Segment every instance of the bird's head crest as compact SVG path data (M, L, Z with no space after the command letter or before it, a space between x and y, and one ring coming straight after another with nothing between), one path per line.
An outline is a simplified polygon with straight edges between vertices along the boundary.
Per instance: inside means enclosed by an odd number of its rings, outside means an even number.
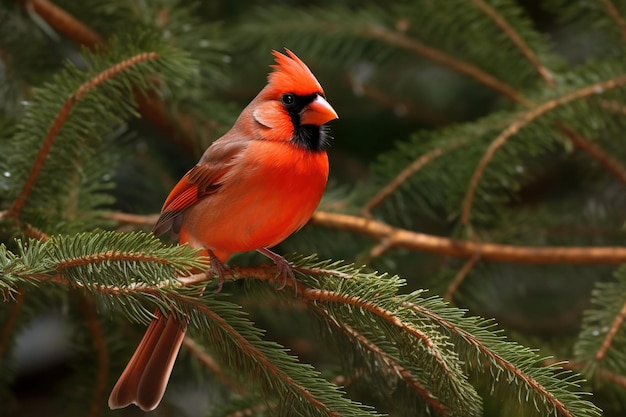
M268 76L269 84L273 87L282 92L289 92L301 95L306 95L315 93L319 93L323 94L323 90L320 84L308 67L292 52L285 47L286 55L274 50L272 53L274 55L276 63L270 66L274 69Z

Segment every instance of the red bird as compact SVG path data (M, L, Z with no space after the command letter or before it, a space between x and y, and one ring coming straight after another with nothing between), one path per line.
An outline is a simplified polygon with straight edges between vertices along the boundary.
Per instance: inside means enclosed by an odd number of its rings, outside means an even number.
M287 56L273 50L276 63L268 77L268 83L242 112L231 129L205 151L198 163L180 180L167 197L154 230L155 235L171 231L179 235L179 242L206 250L211 260L211 269L220 277L218 291L222 285L223 264L233 253L257 250L275 261L283 280L294 276L285 259L269 250L300 228L310 219L323 194L328 176L328 159L325 151L326 135L322 125L337 118L337 114L325 99L322 87L307 66L292 51L286 50ZM121 408L134 403L144 411L153 410L160 403L186 330L186 324L164 316L157 311L143 338L112 391L108 403L111 409Z

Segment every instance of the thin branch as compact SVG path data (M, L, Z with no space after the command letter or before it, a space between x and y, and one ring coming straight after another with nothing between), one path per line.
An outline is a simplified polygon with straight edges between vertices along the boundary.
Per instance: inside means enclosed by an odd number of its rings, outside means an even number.
M467 343L477 348L480 353L491 360L502 368L515 375L518 379L523 381L534 391L546 399L548 403L552 405L561 415L568 417L572 417L572 414L568 411L563 403L559 400L541 384L531 376L524 372L512 363L491 351L479 340L475 336L459 327L428 309L408 302L403 302L403 305L412 309L417 313L425 316L432 320L452 333L460 337Z
M39 175L53 144L55 141L59 132L66 121L74 105L78 102L90 91L106 81L142 62L150 60L154 60L158 58L158 54L154 52L146 52L131 57L101 72L81 85L76 91L65 103L57 115L40 149L22 189L17 198L5 215L10 218L18 219L21 210L26 203L31 191L38 179Z
M229 376L225 374L215 360L196 342L189 336L185 336L182 342L186 349L204 365L207 369L232 390L238 394L242 395L246 392L240 385L235 383Z
M142 215L125 213L113 212L101 213L103 218L114 221L118 223L128 224L142 226L154 226L161 214Z
M91 336L91 340L98 355L98 362L97 377L93 396L88 414L89 417L97 417L100 413L106 394L110 362L109 353L103 332L100 324L95 313L95 305L82 295L79 301L80 308L83 313Z
M460 147L469 142L470 137L466 137L461 139L440 147L435 148L425 153L401 171L371 199L364 205L362 212L365 217L371 218L373 209L377 206L385 199L394 192L412 176L424 167L438 158Z
M520 263L545 264L567 263L576 264L616 264L626 262L626 247L532 247L497 244L453 239L420 233L390 226L382 222L345 214L316 211L312 218L312 223L327 227L359 233L379 240L388 239L397 247L455 257L468 258L480 253L481 259L494 261Z
M608 350L612 345L614 338L618 332L621 328L623 323L626 318L626 303L624 303L618 314L614 319L612 324L607 334L602 342L601 346L597 352L594 359L599 362L603 359L606 354Z
M603 148L587 139L573 130L562 124L559 124L559 129L564 133L574 146L584 151L618 178L622 182L626 184L626 168L615 158L606 152L605 152Z
M370 24L363 29L363 34L368 37L381 40L391 45L409 50L432 61L450 68L467 76L505 96L512 101L527 106L531 105L529 101L520 95L520 93L507 84L475 66L427 45L415 39L408 37L404 33L390 29L380 25Z
M69 38L74 40L92 50L97 46L103 44L104 40L96 33L87 26L59 7L47 0L21 0L26 9L35 13L49 25L58 32Z
M444 301L450 302L453 298L459 287L469 273L480 259L480 253L476 252L472 257L467 260L463 266L457 273L452 281L451 281L443 298Z
M622 76L593 84L583 88L543 103L522 114L519 118L508 127L490 144L478 165L471 178L463 204L461 219L462 224L468 224L475 193L479 182L487 166L495 154L507 141L511 137L516 134L524 127L539 117L555 109L572 101L586 98L600 92L623 86L626 82L626 76Z
M534 52L511 25L507 22L505 18L492 7L483 0L470 0L473 4L489 17L511 40L520 51L527 59L547 84L548 86L553 87L555 85L553 77L551 73L541 62Z
M614 20L618 27L624 40L626 40L626 22L620 13L619 9L615 6L611 0L602 0L606 10L607 14Z

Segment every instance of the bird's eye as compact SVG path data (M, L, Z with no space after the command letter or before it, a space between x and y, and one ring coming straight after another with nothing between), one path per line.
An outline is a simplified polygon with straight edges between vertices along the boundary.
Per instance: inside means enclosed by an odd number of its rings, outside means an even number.
M290 94L285 94L281 96L281 102L286 106L290 106L294 104L295 103L295 99L294 95L289 93Z

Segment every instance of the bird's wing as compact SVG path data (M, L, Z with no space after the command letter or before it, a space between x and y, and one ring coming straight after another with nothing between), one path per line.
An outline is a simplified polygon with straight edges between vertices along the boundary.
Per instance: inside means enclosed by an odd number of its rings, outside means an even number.
M217 192L222 185L221 179L228 173L233 166L234 159L243 152L250 142L246 140L221 140L215 142L207 150L197 165L185 174L171 191L164 204L159 218L153 229L154 235L160 235L171 229L175 234L179 233L184 211L202 199L207 198Z

